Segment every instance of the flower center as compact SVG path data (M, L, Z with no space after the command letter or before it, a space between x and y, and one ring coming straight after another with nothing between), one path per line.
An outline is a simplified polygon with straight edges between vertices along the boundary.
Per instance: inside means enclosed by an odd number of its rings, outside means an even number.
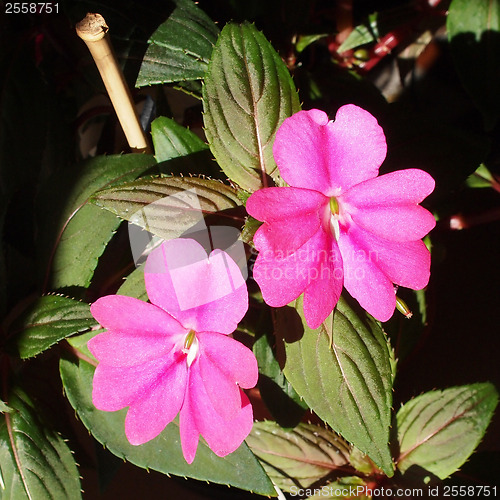
M186 359L187 366L190 367L193 362L196 358L198 354L199 350L199 343L195 331L191 330L186 336L184 341L184 345L182 351L185 354L187 354Z
M340 209L338 201L335 197L330 197L329 204L331 214L329 222L330 228L336 241L338 241L339 237L340 230L339 223L340 213Z

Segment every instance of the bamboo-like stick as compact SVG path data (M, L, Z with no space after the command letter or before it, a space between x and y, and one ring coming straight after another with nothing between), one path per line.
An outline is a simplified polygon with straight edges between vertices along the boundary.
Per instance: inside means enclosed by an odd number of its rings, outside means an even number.
M78 35L86 44L98 68L129 145L132 150L138 152L151 152L148 142L140 124L130 92L118 63L107 35L108 27L104 19L100 14L88 13L85 18L76 24L76 31Z

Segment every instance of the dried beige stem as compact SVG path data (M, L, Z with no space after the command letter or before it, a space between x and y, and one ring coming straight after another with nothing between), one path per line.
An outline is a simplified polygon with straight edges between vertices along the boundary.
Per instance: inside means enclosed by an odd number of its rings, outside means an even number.
M126 137L131 150L150 152L149 144L140 124L130 92L115 56L107 35L108 27L104 19L100 14L88 13L86 17L76 25L76 31L78 35L86 44L97 66Z

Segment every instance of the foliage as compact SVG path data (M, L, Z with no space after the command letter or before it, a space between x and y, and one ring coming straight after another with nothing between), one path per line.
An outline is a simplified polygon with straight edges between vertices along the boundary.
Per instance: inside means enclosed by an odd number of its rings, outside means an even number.
M499 153L500 73L496 62L500 40L500 0L409 1L388 9L384 2L352 1L352 10L344 10L342 2L300 0L240 3L234 0L104 1L60 4L60 12L6 14L0 47L0 229L3 235L0 250L0 498L80 498L87 480L78 464L107 469L88 452L93 442L132 465L161 472L162 488L179 487L187 499L194 488L204 498L251 498L303 491L302 498L325 498L317 492L329 487L329 498L350 498L353 487L359 498L370 498L368 488L399 486L422 488L452 480L469 481L459 471L469 459L482 471L492 467L484 453L473 453L481 441L498 453L498 425L487 431L498 401L498 374L492 354L498 320ZM381 172L416 167L436 178L437 190L424 203L439 222L426 241L432 250L432 278L424 291L396 290L416 314L410 321L397 314L383 325L361 310L345 290L335 310L316 331L306 326L301 297L281 309L268 308L251 274L256 252L252 239L261 224L244 210L249 195L262 187L285 186L273 155L274 138L283 121L301 109L319 108L331 116L346 102L362 106L375 116L387 136L388 154ZM224 248L246 245L240 268L249 269L250 309L233 336L251 347L259 363L259 386L249 392L256 420L250 435L237 451L221 459L202 440L195 461L190 466L181 455L178 419L168 425L159 437L141 446L131 446L124 435L124 412L102 412L92 404L92 378L97 363L85 344L101 331L88 306L104 295L115 293L146 299L143 267L129 249L134 228L145 236L146 252L160 240L208 233L213 247L220 227L235 230ZM142 114L154 154L128 153L108 101L96 100L102 86L84 47L70 28L87 10L102 11L135 100L155 103L156 120ZM137 486L127 485L131 497L148 496L148 475ZM189 478L183 484L170 475Z

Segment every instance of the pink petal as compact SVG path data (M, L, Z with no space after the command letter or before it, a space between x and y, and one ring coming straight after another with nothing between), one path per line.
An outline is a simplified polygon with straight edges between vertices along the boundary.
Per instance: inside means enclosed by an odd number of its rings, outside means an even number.
M331 247L330 258L327 258L327 253L323 254L321 259L316 267L317 275L315 279L311 279L310 283L305 290L303 306L305 319L308 326L313 329L318 328L335 307L342 291L343 283L343 276L342 259L337 243L332 241L323 231L321 237L323 240L322 247ZM313 268L310 271L312 276Z
M237 265L226 253L220 250L214 250L208 258L202 246L194 240L186 239L168 240L151 253L146 263L145 272L146 287L150 300L173 316L185 327L199 332L206 331L216 331L222 333L230 333L235 330L237 325L248 309L248 296L245 282Z
M430 274L431 254L422 241L396 242L386 240L354 226L350 230L349 235L356 243L359 249L366 249L363 255L368 255L371 261L379 267L393 283L416 290L420 290L428 284Z
M200 433L198 430L195 420L195 411L191 405L189 395L185 400L180 412L179 425L179 429L181 441L181 445L184 457L187 463L190 464L194 461L199 440Z
M365 207L350 213L353 221L363 228L382 238L399 242L420 240L435 227L436 222L434 217L429 211L418 205L394 205L392 206L380 206L372 208Z
M214 409L225 421L231 420L237 415L241 408L241 402L239 394L240 390L232 378L222 371L209 357L203 355L203 351L198 361L202 380L207 394Z
M274 252L282 250L292 252L301 247L317 230L321 223L320 214L322 207L328 203L328 199L318 192L307 189L285 187L283 188L267 188L254 192L247 202L247 210L249 214L265 223L259 230L261 236L266 238L269 246Z
M152 389L159 379L166 373L173 368L177 360L174 352L171 352L167 355L140 365L128 367L120 367L110 366L100 363L96 369L93 381L93 402L97 409L108 411L116 411L132 404L137 400L147 395Z
M258 376L258 367L256 358L252 351L240 342L237 341L232 338L215 333L206 332L198 335L202 350L202 357L208 358L233 380L233 382L243 388L247 389L252 388L257 384Z
M125 421L125 433L130 443L134 445L140 445L156 437L175 417L180 410L184 400L187 381L187 363L182 359L177 363L172 365L149 391L145 393L143 398L134 402L127 414Z
M394 312L396 301L393 283L373 260L370 254L352 231L347 234L342 232L338 242L344 265L344 285L346 289L360 304L368 312L379 321L387 321Z
M274 253L268 246L267 242L258 232L254 237L254 243L259 252L253 270L253 275L261 290L265 302L273 307L281 307L296 299L306 288L314 277L319 277L325 261L335 261L338 252L332 250L333 240L321 227L313 237L300 248L292 254L281 252Z
M91 313L102 326L111 333L96 336L88 342L88 346L93 355L100 361L119 366L137 364L160 355L169 351L180 334L184 334L185 330L178 321L161 309L153 305L131 297L116 295L111 295L100 298L91 305Z
M273 148L274 157L283 178L290 186L312 189L320 192L327 196L337 196L354 185L378 175L378 169L385 158L387 149L384 133L374 117L366 111L354 105L346 105L339 109L334 122L328 121L327 115L320 110L301 111L286 119L278 130Z
M183 434L186 433L185 439L186 445L191 447L185 451L192 451L192 442L195 428L203 436L211 450L217 455L221 457L233 452L239 447L251 431L253 424L253 413L251 405L245 394L240 390L240 403L241 409L234 419L226 421L219 415L213 407L210 399L206 392L200 372L196 365L191 366L189 387L187 398L190 404L185 404L181 410L181 419L184 423L181 427L181 442L183 442ZM184 414L189 412L189 416Z
M178 328L180 332L173 335L148 333L141 334L137 333L107 332L98 335L92 338L87 344L90 351L99 361L104 363L109 366L130 366L139 365L167 354L176 344L176 342L180 342L187 331L178 324Z
M371 179L356 185L342 195L342 199L347 203L355 206L359 209L363 207L375 207L393 205L404 205L417 204L424 200L434 189L435 185L434 179L427 173L418 169L408 169L397 171Z

